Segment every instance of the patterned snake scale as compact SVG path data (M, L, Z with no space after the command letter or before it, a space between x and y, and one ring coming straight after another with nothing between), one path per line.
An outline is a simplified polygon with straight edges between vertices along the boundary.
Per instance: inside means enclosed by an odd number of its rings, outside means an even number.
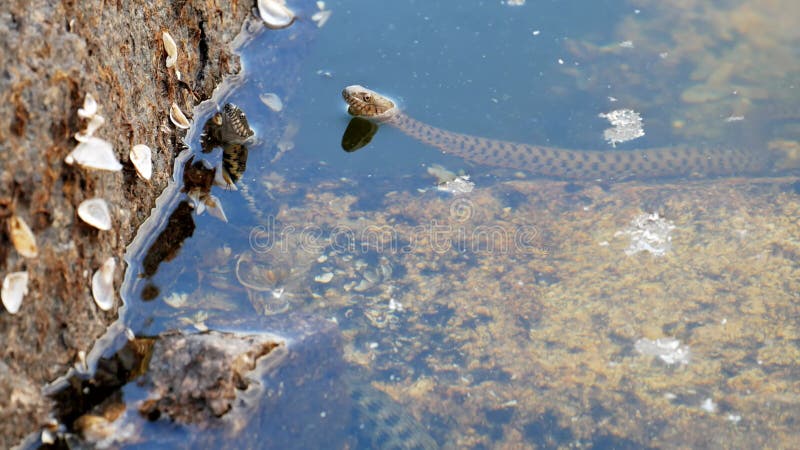
M352 115L395 126L407 135L450 154L481 164L522 170L544 177L581 180L593 180L597 179L617 181L626 179L665 178L685 176L729 176L747 174L766 174L783 168L779 163L780 155L761 155L755 152L714 147L670 147L625 151L583 151L533 145L484 138L442 130L414 119L401 112L390 99L357 84L344 89L342 95L349 106L348 112Z

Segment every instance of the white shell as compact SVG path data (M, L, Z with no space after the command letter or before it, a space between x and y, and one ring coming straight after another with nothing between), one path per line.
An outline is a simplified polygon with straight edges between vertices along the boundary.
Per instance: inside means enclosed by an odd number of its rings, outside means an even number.
M49 430L47 429L43 429L41 433L41 442L44 444L53 444L56 442L56 438L53 433Z
M271 93L264 93L259 95L260 100L268 107L272 110L276 112L280 112L283 108L282 102L280 98L277 94Z
M113 307L115 298L114 281L114 274L116 265L116 261L114 257L109 257L103 264L94 274L92 278L92 294L95 302L101 310L108 311Z
M89 119L96 115L99 106L91 94L87 93L84 100L83 107L78 109L78 115L82 118Z
M114 153L111 143L102 139L94 137L88 137L85 141L80 143L65 159L66 164L72 164L76 163L84 167L92 169L114 171L120 171L122 167Z
M173 66L177 62L178 52L177 46L174 40L168 32L164 31L162 34L162 38L167 55L166 62L166 67L169 68Z
M152 175L152 151L147 145L139 144L133 146L130 152L129 157L137 172L143 179L150 180Z
M294 13L285 4L284 0L258 0L257 4L260 17L265 23L268 28L277 29L286 28L294 22L295 18Z
M320 10L312 15L311 19L316 23L318 28L323 27L329 19L332 13L332 10Z
M105 123L105 119L101 116L95 113L90 119L84 131L79 132L74 135L75 139L80 142L85 142L91 137L92 137L96 130Z
M173 102L170 109L170 119L173 124L177 127L181 129L187 129L191 127L191 123L184 114L176 103Z
M38 254L38 248L35 236L27 224L21 217L14 215L13 214L9 221L9 237L17 252L24 257L29 258L35 258Z
M100 230L110 230L112 225L111 215L107 204L105 200L101 198L93 198L91 199L85 200L78 206L78 214L81 219L88 224Z
M3 305L10 314L15 314L19 311L23 298L28 292L27 286L28 284L28 273L23 271L10 273L5 276L0 293Z

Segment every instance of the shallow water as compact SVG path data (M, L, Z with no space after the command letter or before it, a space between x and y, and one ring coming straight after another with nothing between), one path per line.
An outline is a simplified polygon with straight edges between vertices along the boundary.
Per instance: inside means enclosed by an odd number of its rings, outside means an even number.
M797 439L800 378L795 362L800 354L798 202L795 178L678 181L669 184L544 181L511 171L478 166L429 148L384 125L368 146L349 154L339 144L349 120L340 93L344 86L358 83L391 95L415 118L448 129L487 137L570 148L610 149L601 136L607 125L597 114L630 107L644 116L646 136L623 148L662 146L680 142L761 142L752 151L766 152L766 139L798 137L763 111L785 109L798 94L789 73L797 73L798 32L779 19L797 6L756 8L757 2L723 2L714 11L703 2L664 2L660 7L636 2L531 2L519 7L496 2L398 2L330 1L331 19L319 30L307 19L317 6L297 8L302 19L285 31L255 30L255 38L241 48L245 75L219 91L215 104L197 108L182 160L219 162L220 151L200 152L200 128L224 102L240 106L256 133L238 189L210 188L225 211L228 222L191 210L178 184L167 193L129 251L123 320L138 335L235 328L242 316L263 316L248 324L280 333L287 313L301 313L336 321L344 341L343 360L367 374L361 382L387 393L441 445L449 448L591 447L603 448L757 446L785 447ZM436 179L425 171L433 163L470 174L476 190L459 196L436 191ZM258 99L267 91L279 94L284 108L277 114ZM682 350L659 358L657 339Z

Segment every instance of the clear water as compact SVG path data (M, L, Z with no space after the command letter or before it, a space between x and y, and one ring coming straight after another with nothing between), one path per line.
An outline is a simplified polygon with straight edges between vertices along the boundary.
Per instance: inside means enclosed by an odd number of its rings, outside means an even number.
M569 95L554 98L547 89L562 76L559 58L569 59L561 44L570 38L591 36L605 43L613 40L608 24L633 11L618 2L602 2L591 8L602 13L597 21L586 22L586 6L578 2L566 7L560 1L522 8L508 7L496 2L403 2L388 4L361 2L342 2L336 9L309 58L311 75L316 69L328 72L333 76L310 76L299 101L304 123L315 132L298 135L298 146L339 168L384 177L388 168L394 173L418 173L421 165L439 161L463 168L458 159L442 157L391 129L380 130L371 149L348 155L336 150L347 120L339 93L345 85L360 84L387 94L418 119L446 128L523 142L541 138L566 139L565 145L581 143L572 139L563 122L582 114L587 119L580 127L604 127L603 122L592 117L594 111L582 112L586 105L585 98ZM605 105L604 93L599 93L593 101ZM580 107L570 111L570 104L577 101Z
M200 127L222 103L233 102L245 111L256 136L238 192L214 187L229 222L190 212L183 220L194 227L190 237L165 239L174 245L151 274L143 261L184 196L176 185L167 193L130 252L123 321L139 336L175 330L229 329L232 319L262 313L235 275L237 260L262 268L292 269L274 284L290 311L259 318L255 326L279 333L287 312L302 312L337 321L345 341L342 359L368 374L362 382L386 392L442 446L454 448L586 447L611 448L784 445L799 437L792 426L798 419L796 358L798 348L797 225L788 220L798 203L791 181L693 180L690 185L633 183L615 187L536 180L446 156L384 125L367 147L351 154L340 149L341 136L349 121L340 92L346 85L361 84L392 96L414 118L447 129L494 138L572 148L607 148L601 137L606 124L596 115L625 106L644 115L647 135L630 147L664 146L678 142L757 141L775 129L759 108L779 110L796 97L797 35L790 26L760 27L761 19L798 9L788 0L782 8L755 8L755 2L722 2L716 10L702 2L666 2L661 7L637 2L530 1L519 7L499 2L345 1L326 1L333 16L320 30L307 20L317 5L289 3L303 19L285 31L261 31L241 49L245 74L236 87L221 90L213 105L197 108L187 142L195 159L220 160L219 152L199 153ZM636 216L659 212L675 230L665 255L625 252ZM426 168L434 163L471 174L477 190L461 198L438 192ZM671 365L635 350L637 341L675 338L692 356ZM536 239L533 245L480 246L482 237L522 231ZM394 232L392 245L368 245L370 226ZM281 113L272 112L257 97L265 92L276 92L285 102ZM274 160L286 126L299 126L290 149ZM446 226L445 247L435 248L432 230ZM167 298L186 295L183 306L169 306ZM728 76L719 69L734 62L742 64ZM266 248L287 247L277 256ZM758 57L746 52L759 44Z

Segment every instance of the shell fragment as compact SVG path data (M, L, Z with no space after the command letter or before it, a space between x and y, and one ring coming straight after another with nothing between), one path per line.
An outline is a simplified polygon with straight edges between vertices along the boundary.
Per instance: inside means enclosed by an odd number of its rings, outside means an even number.
M78 113L79 117L86 119L90 119L94 117L98 110L98 105L96 101L91 94L87 93L84 100L83 107L78 109Z
M152 175L152 151L147 145L139 144L133 146L129 155L130 160L140 177L146 180L150 180Z
M92 116L87 124L86 129L82 131L75 134L74 137L78 142L87 142L93 135L96 131L101 126L105 123L105 119L97 114Z
M332 10L320 10L312 15L311 19L316 23L318 28L323 27L327 22L332 14Z
M104 311L110 310L114 304L115 294L113 282L114 282L114 274L116 266L116 261L114 257L109 257L103 264L94 274L92 278L92 294L95 302L100 309Z
M166 65L167 68L174 66L177 61L178 55L178 50L177 45L173 38L168 32L164 31L162 34L162 39L166 52L167 52Z
M289 9L283 0L258 0L257 4L260 18L262 19L267 27L273 29L279 29L288 27L294 22L295 18L294 12Z
M170 109L170 119L173 124L177 127L181 129L187 129L191 127L191 123L176 103L173 102Z
M4 277L0 294L2 298L2 302L7 311L11 314L16 314L20 309L23 297L29 292L27 287L29 278L26 271L10 273Z
M264 93L259 95L260 100L268 107L272 110L276 112L280 112L283 108L282 102L280 98L277 94L271 93Z
M105 200L101 198L95 198L91 199L85 200L78 206L78 214L81 219L88 224L100 230L106 231L111 229L112 223L110 212L107 204Z
M18 216L14 215L9 219L9 235L13 245L19 254L27 258L35 258L38 254L38 245L37 247L35 236L32 231L24 220Z
M112 171L120 171L122 167L114 153L111 143L105 140L94 137L87 137L85 141L78 144L75 148L65 159L66 164L72 164L76 163L84 167L92 169Z

